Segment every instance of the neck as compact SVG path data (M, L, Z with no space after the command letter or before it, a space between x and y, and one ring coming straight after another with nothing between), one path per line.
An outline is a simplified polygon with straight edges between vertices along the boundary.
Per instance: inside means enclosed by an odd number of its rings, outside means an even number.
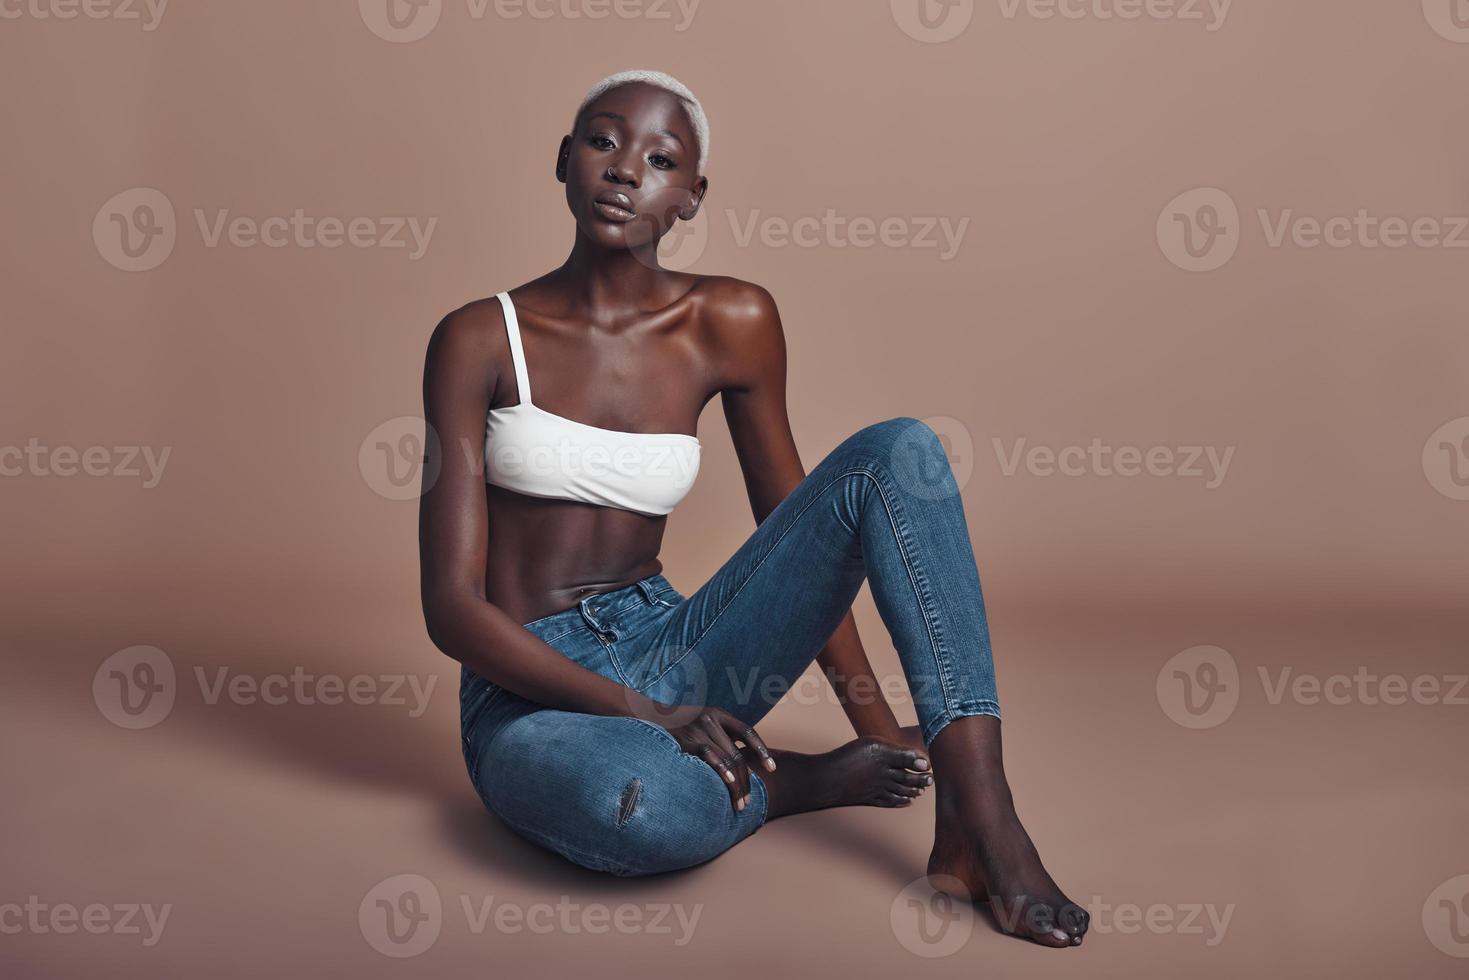
M632 249L606 247L588 238L578 229L569 255L557 272L558 286L583 312L588 319L614 319L635 313L647 304L648 297L663 294L673 274L659 265L655 241Z

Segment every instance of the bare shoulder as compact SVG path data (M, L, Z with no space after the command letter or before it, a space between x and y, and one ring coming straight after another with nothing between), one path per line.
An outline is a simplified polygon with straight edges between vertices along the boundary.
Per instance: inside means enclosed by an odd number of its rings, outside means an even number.
M425 359L425 386L449 385L452 390L490 392L496 388L503 369L509 365L509 349L503 309L494 296L468 303L446 314L435 327L428 341Z
M435 328L429 340L430 355L436 350L465 355L492 352L506 345L493 343L505 333L505 323L503 309L497 299L490 297L468 303L444 315Z
M780 324L778 311L774 298L767 289L757 284L729 276L706 276L696 285L692 293L698 302L704 320L716 329L737 331L758 331L762 328L779 330Z
M780 375L784 371L785 344L782 324L774 297L763 286L732 277L710 276L700 282L694 291L703 333L722 379L731 387L747 387L764 377Z

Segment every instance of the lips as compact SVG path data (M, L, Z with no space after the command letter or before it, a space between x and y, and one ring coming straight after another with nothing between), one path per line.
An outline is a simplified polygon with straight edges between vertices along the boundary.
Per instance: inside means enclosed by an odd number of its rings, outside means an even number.
M594 200L594 208L600 215L609 220L620 222L630 221L637 216L629 196L620 192L608 192L600 193Z

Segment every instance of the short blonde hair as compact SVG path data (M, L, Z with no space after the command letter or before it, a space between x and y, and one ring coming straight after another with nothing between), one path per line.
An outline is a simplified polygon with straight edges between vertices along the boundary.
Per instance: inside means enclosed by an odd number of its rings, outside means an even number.
M675 78L663 72L654 70L626 70L609 75L591 88L578 107L573 119L573 133L583 111L596 99L610 89L623 85L641 82L664 89L680 98L688 114L699 145L697 171L702 174L709 156L709 125L701 104L689 88Z

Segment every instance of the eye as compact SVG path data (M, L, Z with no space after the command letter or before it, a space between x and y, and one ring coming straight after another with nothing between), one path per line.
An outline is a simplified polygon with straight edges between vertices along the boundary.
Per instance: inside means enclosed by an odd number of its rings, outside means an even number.
M654 154L649 158L655 167L666 170L676 168L676 162L662 154Z
M588 143L600 149L608 149L615 146L611 138L603 134L595 134L589 138Z

